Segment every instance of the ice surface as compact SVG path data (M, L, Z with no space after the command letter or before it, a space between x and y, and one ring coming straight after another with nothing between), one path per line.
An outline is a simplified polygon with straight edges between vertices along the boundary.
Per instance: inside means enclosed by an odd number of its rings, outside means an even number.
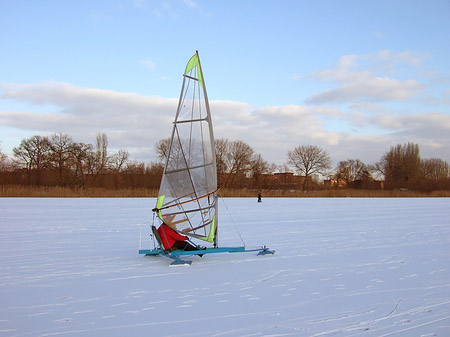
M276 250L276 255L258 256L254 253L216 254L192 257L193 264L188 267L169 267L170 258L138 256L140 226L143 225L143 249L150 245L148 236L155 199L38 199L0 198L0 336L296 336L450 336L450 198L375 199L265 198L258 204L256 198L229 198L220 201L220 242L221 246L240 245L240 234L248 247L266 245Z

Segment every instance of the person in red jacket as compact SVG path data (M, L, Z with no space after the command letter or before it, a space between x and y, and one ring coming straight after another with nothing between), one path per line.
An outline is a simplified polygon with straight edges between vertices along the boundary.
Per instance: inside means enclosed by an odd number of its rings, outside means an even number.
M195 247L186 241L189 237L181 235L175 231L163 222L161 226L157 230L162 241L165 250L172 249L180 249L188 251L198 250L199 248Z

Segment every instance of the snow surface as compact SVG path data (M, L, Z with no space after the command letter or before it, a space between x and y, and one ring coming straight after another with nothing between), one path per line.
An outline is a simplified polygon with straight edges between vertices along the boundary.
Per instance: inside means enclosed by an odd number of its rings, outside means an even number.
M316 336L450 336L450 198L372 199L264 198L261 204L256 203L256 198L229 198L220 201L220 245L240 245L240 234L248 247L267 245L276 251L276 255L258 256L254 253L216 254L192 257L193 265L185 267L169 267L170 259L163 257L147 257L138 254L140 229L142 224L143 248L149 248L149 231L155 199L41 199L1 198L0 206L0 336Z

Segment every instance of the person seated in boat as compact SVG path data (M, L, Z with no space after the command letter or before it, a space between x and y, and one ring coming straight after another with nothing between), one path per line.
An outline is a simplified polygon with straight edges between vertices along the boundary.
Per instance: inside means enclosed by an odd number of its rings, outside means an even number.
M179 249L189 251L200 250L196 247L187 242L188 238L189 237L181 235L171 228L165 223L163 222L157 230L162 241L165 250L174 249Z

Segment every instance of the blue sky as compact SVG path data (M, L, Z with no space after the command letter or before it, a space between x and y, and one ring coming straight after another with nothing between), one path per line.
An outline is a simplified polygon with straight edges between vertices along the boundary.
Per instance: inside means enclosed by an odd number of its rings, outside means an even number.
M286 162L287 152L297 146L311 144L321 146L329 152L335 164L342 160L357 158L369 164L375 162L395 144L410 142L419 143L423 159L435 157L450 161L450 1L287 1L111 0L107 1L0 1L0 147L9 156L22 139L36 134L50 135L56 132L68 133L77 141L94 143L97 132L107 133L111 150L128 149L133 159L146 162L155 161L154 144L169 135L181 84L184 67L192 54L199 50L212 111L216 138L240 139L248 143L266 160L280 165Z

